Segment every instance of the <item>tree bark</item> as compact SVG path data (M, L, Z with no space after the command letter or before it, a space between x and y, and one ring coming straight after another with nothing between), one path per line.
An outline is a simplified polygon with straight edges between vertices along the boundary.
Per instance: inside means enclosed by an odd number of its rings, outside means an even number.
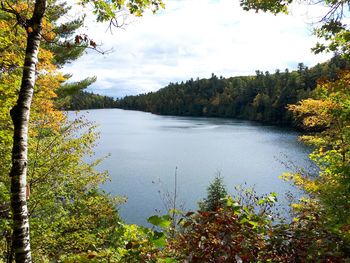
M46 0L36 0L32 18L26 21L25 27L28 34L27 41L21 86L16 104L10 112L14 127L12 158L12 166L10 174L11 180L11 206L13 214L13 234L12 247L15 254L15 261L27 263L32 262L31 255L29 228L29 222L26 195L27 176L28 128L31 104L34 90L36 71L36 65L38 61L38 57L40 42L43 16L46 10Z

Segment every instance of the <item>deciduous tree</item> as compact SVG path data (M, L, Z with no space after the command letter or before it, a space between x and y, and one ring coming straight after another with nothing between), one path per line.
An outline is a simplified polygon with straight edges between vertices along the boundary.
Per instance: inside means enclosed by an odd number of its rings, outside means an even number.
M25 50L22 54L23 60L18 63L22 67L21 76L21 82L17 100L10 112L14 128L13 133L12 163L10 175L11 179L11 202L13 221L13 237L12 244L17 262L32 262L30 245L27 200L28 139L29 119L37 74L39 73L37 66L39 58L39 49L40 45L43 40L50 42L52 38L48 35L51 31L45 32L45 26L48 22L47 18L50 17L50 5L53 3L46 0L39 0L24 2L18 5L18 1L5 0L1 0L0 7L0 16L11 16L16 20L15 29L19 28L19 34L22 34L25 45ZM140 16L148 7L155 11L162 5L162 1L144 1L132 0L127 2L121 1L92 1L86 0L81 2L83 5L92 4L98 21L109 21L113 24L117 25L117 15L118 11L124 8L128 9L130 13ZM95 42L87 39L82 39L95 49L96 47ZM66 47L69 48L71 44L67 43ZM10 68L11 65L4 65Z
M310 157L317 164L320 169L319 175L316 178L308 176L302 173L297 173L291 176L296 184L304 190L312 197L319 201L322 209L327 217L332 228L347 236L349 235L350 223L350 201L349 197L350 185L349 177L350 169L350 94L349 86L350 84L350 71L344 71L339 75L339 79L335 81L324 81L320 83L317 89L315 98L303 100L295 105L290 105L289 108L294 114L298 118L302 119L303 124L313 130L316 128L320 132L307 135L301 136L301 140L312 146L314 150Z

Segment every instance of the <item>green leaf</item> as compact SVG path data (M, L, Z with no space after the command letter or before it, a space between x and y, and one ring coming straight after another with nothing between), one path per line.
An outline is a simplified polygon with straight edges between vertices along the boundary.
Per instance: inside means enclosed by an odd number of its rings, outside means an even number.
M169 215L165 215L161 217L157 215L152 215L154 216L149 217L147 221L151 224L155 226L161 227L162 228L166 228L170 226L171 222L170 217Z
M154 234L154 235L150 240L152 244L159 248L161 248L165 246L166 242L166 236L161 232L157 232L157 230Z

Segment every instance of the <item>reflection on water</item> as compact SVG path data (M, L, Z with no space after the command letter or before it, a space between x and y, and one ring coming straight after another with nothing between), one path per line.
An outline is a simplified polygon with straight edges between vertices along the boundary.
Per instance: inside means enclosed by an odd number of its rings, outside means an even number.
M159 184L152 183L160 180L164 189L172 191L175 168L177 167L179 199L183 201L187 209L195 209L198 201L206 195L206 188L215 175L219 172L223 177L229 191L233 189L234 185L245 183L254 187L260 193L278 192L281 196L289 191L295 192L295 189L277 177L287 170L283 162L291 161L300 166L308 166L308 149L297 141L297 133L281 127L265 126L250 122L228 119L163 116L159 116L141 112L113 109L81 111L89 120L97 122L102 137L95 151L99 157L111 153L110 157L98 167L102 170L109 170L111 181L102 186L105 190L116 195L124 195L128 196L128 202L120 208L121 216L129 223L145 224L147 217L151 216L156 210L163 210L163 205L158 192L160 188Z

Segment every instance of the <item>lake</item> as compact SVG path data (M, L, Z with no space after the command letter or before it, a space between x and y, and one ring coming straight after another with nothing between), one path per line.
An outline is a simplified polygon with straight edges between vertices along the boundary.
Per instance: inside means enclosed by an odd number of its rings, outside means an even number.
M310 166L308 159L309 148L297 141L298 133L287 128L263 125L251 122L231 119L166 116L160 116L142 112L113 109L81 111L78 115L83 115L89 120L97 123L101 138L96 148L96 156L100 157L111 154L97 169L108 171L112 180L101 187L114 195L128 196L128 202L120 207L120 214L127 223L145 224L148 217L159 212L163 213L165 209L164 202L164 194L174 191L174 178L177 173L177 200L187 209L196 209L198 201L206 196L206 188L218 172L223 178L229 192L232 192L235 185L246 183L250 186L254 186L258 193L278 192L282 205L286 205L285 193L297 191L290 184L277 177L287 170L285 163L290 162L300 166ZM68 113L72 119L73 113Z

